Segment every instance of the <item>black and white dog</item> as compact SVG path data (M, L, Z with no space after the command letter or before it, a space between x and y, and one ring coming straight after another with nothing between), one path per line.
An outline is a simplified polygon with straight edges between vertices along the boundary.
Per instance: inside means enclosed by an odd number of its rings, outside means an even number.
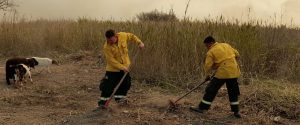
M15 77L16 73L16 69L19 64L23 64L30 68L34 68L34 67L39 64L38 63L34 58L23 58L17 57L9 59L6 62L6 80L8 85L12 84L10 83L10 79L15 79L13 80L17 79Z
M31 77L31 75L30 68L24 64L18 64L15 68L15 73L16 71L15 77L15 81L18 83L27 82L27 79L30 79L30 82L33 83L33 81Z
M29 58L22 58L16 57L18 58L12 58L7 60L6 63L6 80L8 85L10 85L10 79L15 79L15 78L16 71L15 70L17 65L22 64L23 64L29 68L30 69L34 69L36 66L47 67L48 71L49 72L50 72L49 67L52 64L58 65L58 62L52 59L48 58L33 57Z

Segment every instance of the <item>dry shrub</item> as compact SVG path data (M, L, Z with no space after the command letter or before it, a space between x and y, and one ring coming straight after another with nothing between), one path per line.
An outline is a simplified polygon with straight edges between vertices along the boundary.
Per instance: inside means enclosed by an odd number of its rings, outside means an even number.
M176 16L173 10L172 9L168 12L170 13L158 12L160 11L156 10L149 12L143 12L137 15L137 19L140 21L144 22L145 21L177 21L179 20Z
M300 117L300 111L299 107L300 103L300 86L296 84L292 84L283 82L273 81L256 81L256 83L251 85L246 88L247 89L244 93L243 96L244 96L242 101L241 102L241 106L249 111L246 112L257 113L259 113L264 112L270 115L276 116L280 116L284 118L291 119L299 119Z

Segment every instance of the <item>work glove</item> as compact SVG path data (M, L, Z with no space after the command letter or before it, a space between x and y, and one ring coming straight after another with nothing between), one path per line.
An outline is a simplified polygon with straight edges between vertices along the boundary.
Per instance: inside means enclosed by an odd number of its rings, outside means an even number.
M129 69L126 67L125 66L122 70L125 72L129 72Z

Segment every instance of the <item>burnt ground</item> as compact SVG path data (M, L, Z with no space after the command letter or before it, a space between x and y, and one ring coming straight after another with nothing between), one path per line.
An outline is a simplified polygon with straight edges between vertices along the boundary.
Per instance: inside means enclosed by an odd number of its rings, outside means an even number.
M242 109L243 119L235 119L231 114L226 90L220 91L217 98L214 102L211 110L204 114L200 114L188 111L189 106L198 104L203 93L199 91L193 93L180 102L180 107L175 111L166 111L168 108L168 99L175 99L186 91L181 91L174 93L156 86L134 81L131 89L128 95L128 99L130 100L130 104L126 106L117 105L113 100L110 106L110 110L93 111L97 106L97 102L100 96L98 88L99 82L104 74L104 66L97 65L97 61L90 59L65 63L58 66L50 66L51 74L42 68L38 68L32 71L34 84L26 83L22 87L17 89L11 86L7 86L4 78L5 74L3 67L0 72L0 125L52 125L56 124L65 125L119 125L123 124L130 125L155 125L160 124L164 125L169 124L197 125L200 124L204 125L235 124L276 124L268 118L260 117L260 114L250 113ZM278 124L298 124L295 122L281 122ZM243 93L244 86L241 86L241 90ZM4 60L0 63L4 66Z

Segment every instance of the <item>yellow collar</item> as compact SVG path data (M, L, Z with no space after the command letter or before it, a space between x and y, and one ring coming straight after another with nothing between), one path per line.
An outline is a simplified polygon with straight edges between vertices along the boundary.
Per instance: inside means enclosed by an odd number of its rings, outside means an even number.
M217 45L219 43L217 42L216 42L211 46L210 46L209 50L210 49Z

